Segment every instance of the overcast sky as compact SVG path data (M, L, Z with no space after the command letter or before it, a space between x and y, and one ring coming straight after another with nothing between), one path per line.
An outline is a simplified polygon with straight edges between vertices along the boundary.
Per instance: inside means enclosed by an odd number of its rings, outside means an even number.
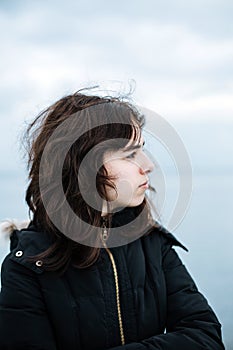
M231 119L233 109L232 95L233 89L233 27L232 23L233 5L232 0L158 1L154 0L136 1L86 1L70 0L66 1L48 0L33 1L19 0L1 0L0 10L1 54L1 111L8 118L22 118L22 114L38 106L45 104L66 93L93 82L100 82L117 80L124 83L133 78L137 86L135 96L145 105L170 118L188 118Z
M42 109L62 96L81 87L97 84L104 88L127 92L128 82L135 81L136 85L134 96L136 102L159 113L170 122L189 121L228 122L232 120L233 110L233 20L233 2L229 0L169 0L118 1L42 0L38 1L16 0L1 0L0 5L1 61L0 98L0 125L2 133L0 144L4 161L8 158L10 150L14 148L12 142L23 128L23 121L30 119Z

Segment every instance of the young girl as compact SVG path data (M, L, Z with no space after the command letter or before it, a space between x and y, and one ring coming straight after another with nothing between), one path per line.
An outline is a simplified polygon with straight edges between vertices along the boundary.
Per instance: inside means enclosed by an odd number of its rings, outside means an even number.
M26 194L26 200L32 215L31 223L24 229L14 229L11 235L11 251L4 261L2 267L2 288L0 296L0 349L81 350L147 350L188 350L219 350L224 348L221 338L221 326L207 301L198 289L172 246L177 246L186 249L175 237L152 219L150 205L146 195L146 190L153 190L149 183L149 173L153 171L153 164L144 152L142 132L144 118L131 104L116 98L84 95L82 90L58 101L41 113L29 127L29 183Z

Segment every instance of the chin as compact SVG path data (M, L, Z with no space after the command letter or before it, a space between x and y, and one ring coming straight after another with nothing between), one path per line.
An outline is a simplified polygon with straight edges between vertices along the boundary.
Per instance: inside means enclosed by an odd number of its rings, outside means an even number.
M145 197L146 196L142 196L139 200L139 197L138 199L133 201L126 206L131 207L135 207L140 205L140 203L141 205L143 201Z

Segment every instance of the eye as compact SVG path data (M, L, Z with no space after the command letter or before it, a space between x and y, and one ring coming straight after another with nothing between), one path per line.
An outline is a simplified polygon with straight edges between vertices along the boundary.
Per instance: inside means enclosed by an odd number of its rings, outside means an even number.
M133 152L127 156L125 157L128 159L134 159L136 155L136 151Z

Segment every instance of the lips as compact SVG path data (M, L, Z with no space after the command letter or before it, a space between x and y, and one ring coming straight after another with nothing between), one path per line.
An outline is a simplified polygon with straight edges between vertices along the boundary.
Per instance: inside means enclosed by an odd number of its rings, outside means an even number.
M140 187L149 187L149 185L148 181L145 181L144 183L139 186Z

